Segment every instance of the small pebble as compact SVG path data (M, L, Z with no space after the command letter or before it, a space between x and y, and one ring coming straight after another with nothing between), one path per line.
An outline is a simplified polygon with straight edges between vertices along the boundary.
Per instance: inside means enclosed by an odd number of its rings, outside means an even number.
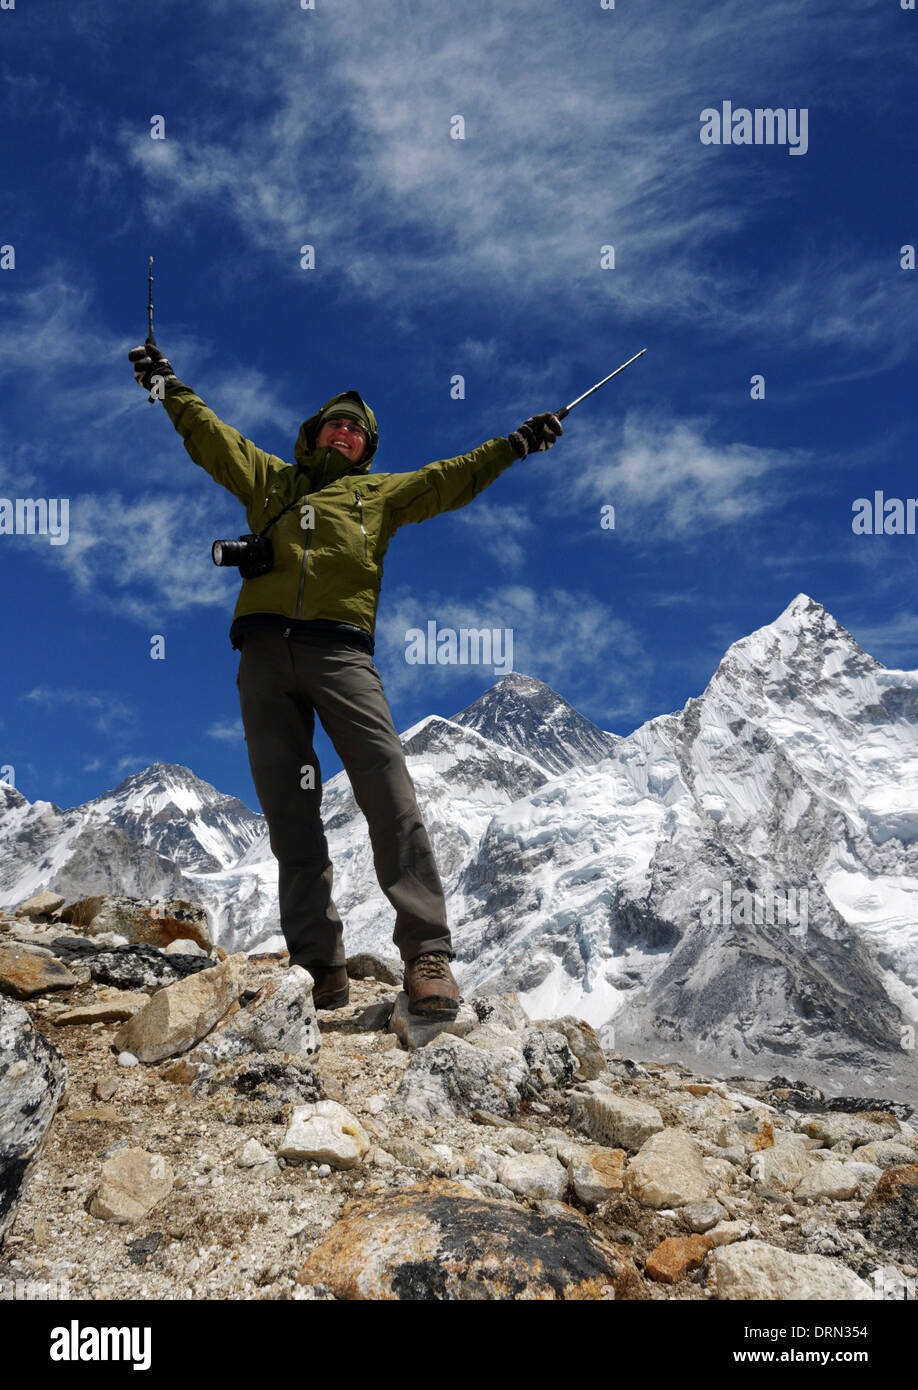
M118 1056L117 1061L119 1066L127 1068L139 1065L139 1060L137 1056L132 1053L127 1051L122 1051Z

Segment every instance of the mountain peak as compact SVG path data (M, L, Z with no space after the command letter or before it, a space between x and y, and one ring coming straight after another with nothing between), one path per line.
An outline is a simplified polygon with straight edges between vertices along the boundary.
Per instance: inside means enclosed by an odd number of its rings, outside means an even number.
M845 720L860 720L865 704L876 700L876 676L886 668L862 649L854 638L823 605L802 592L771 622L729 645L701 697L707 704L709 719L726 726L739 717L767 723L777 719L780 729L789 721L827 732L829 727L847 727Z
M0 807L5 808L16 806L19 807L28 805L27 799L12 785L4 781L0 781Z
M451 722L473 729L492 741L534 758L549 773L560 774L574 767L591 765L609 756L619 741L616 736L601 729L576 710L544 682L518 672L512 672L502 677L474 703L451 718Z
M863 650L849 631L821 604L804 593L799 593L774 620L732 643L725 653L712 679L712 684L721 681L726 674L740 670L753 674L757 683L768 683L777 678L783 681L792 673L812 686L842 674L854 678L872 675L883 666Z
M234 796L228 796L184 766L159 761L123 780L111 791L91 800L81 809L111 819L132 838L142 840L189 871L211 872L231 866L262 832L263 820Z
M196 785L202 784L202 780L189 768L183 765L173 764L158 760L147 767L126 777L109 795L115 795L122 789L133 788L155 782L159 783L168 779Z

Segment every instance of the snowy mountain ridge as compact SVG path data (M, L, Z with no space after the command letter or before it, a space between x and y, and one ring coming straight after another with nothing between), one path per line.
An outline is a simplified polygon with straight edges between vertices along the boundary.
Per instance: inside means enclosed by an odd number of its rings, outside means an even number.
M865 652L822 606L800 593L777 619L731 645L701 695L621 738L597 728L542 682L513 672L450 720L428 715L401 736L446 891L460 982L471 987L518 990L531 1017L577 1014L600 1028L615 1046L665 1044L680 1058L794 1070L815 1080L845 1075L918 1091L914 1045L906 1042L918 1016L918 672L889 671ZM133 880L180 878L183 893L206 903L218 938L230 949L281 947L276 911L276 872L261 818L184 770L158 764L70 813L7 794L0 817L14 861L0 870L0 900L19 901L37 888L97 883L94 837L120 835L138 851ZM348 950L391 951L393 912L376 883L366 826L341 772L323 787L323 810ZM742 911L743 900L767 891L806 904L806 921Z

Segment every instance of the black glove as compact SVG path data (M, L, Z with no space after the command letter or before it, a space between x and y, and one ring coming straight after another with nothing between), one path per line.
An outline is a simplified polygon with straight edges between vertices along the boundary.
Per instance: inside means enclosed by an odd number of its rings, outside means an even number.
M161 377L167 382L170 378L177 380L173 367L166 357L156 345L147 341L143 346L139 346L129 351L128 356L134 367L135 380L147 390L151 390L153 377Z
M558 437L564 432L557 415L550 412L545 412L528 419L508 437L518 457L522 458L533 452L541 452L550 449Z

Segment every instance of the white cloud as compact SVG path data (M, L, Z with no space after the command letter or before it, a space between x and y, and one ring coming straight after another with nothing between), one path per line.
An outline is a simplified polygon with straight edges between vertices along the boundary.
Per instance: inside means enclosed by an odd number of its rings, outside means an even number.
M474 507L467 507L455 513L455 520L471 537L473 543L487 549L489 555L501 568L512 571L520 568L525 558L525 543L537 533L537 528L528 515L520 509L509 506L492 504L477 498Z
M419 8L405 0L374 7L344 0L317 16L264 0L239 24L237 8L215 3L211 13L233 16L208 43L201 100L188 88L182 120L168 125L164 142L124 124L113 139L142 181L145 225L173 226L205 204L213 218L233 220L251 247L293 267L302 242L315 244L321 267L364 296L426 305L469 289L532 304L538 318L576 307L576 322L620 323L635 312L716 325L721 336L755 332L825 347L890 342L889 310L897 303L910 324L915 315L880 262L844 249L788 256L772 272L730 267L716 248L794 190L806 160L774 159L776 151L707 149L697 138L702 107L747 91L800 92L827 123L861 91L873 99L871 62L881 61L889 36L828 3L801 14L797 0L753 7L735 0L699 7L660 6L642 23L609 11L568 9L563 24L526 0ZM599 270L599 247L609 241L618 248L615 272ZM458 113L466 120L466 139L450 139L449 122ZM243 257L226 262L226 276L248 274ZM893 330L901 345L912 338L901 317ZM827 61L818 67L811 61L814 36ZM231 106L213 98L223 90L235 98Z
M216 721L207 731L207 736L216 740L235 744L243 740L244 734L241 719Z
M78 592L91 598L96 606L131 617L154 631L166 615L202 608L230 608L236 592L231 574L217 569L211 562L210 547L215 535L212 511L203 498L146 495L129 501L114 493L77 496L71 500L69 544L41 552L68 575Z
M129 754L121 757L114 763L112 775L122 780L131 774L145 770L156 762L159 755L143 754Z
M409 664L406 660L406 631L417 627L426 633L428 621L434 621L438 628L512 630L513 669L547 682L578 707L602 711L601 715L591 715L600 722L628 716L639 711L645 682L653 666L638 633L607 604L589 593L572 591L559 587L539 592L525 585L504 585L475 601L465 601L432 591L419 595L404 587L389 593L376 630L376 660L392 699L421 692L424 700L449 705L452 691L473 672L480 672L483 678L497 677L492 666Z
M707 440L703 422L656 419L630 414L624 419L619 440L595 437L585 452L587 460L569 475L568 493L573 503L595 506L598 527L599 507L608 503L615 507L615 530L633 539L639 534L676 536L682 543L694 537L703 540L719 527L740 525L786 501L804 454L734 443L722 444ZM785 474L779 485L774 475Z
M22 693L20 699L51 712L66 709L87 712L95 729L109 737L122 737L137 722L137 713L133 706L110 694L83 690L74 687L41 685Z
M15 440L15 464L6 449L0 477L19 479L19 471L45 469L49 458L76 471L82 484L103 469L110 478L113 467L125 475L159 476L165 482L176 475L175 458L182 440L161 428L162 405L148 405L146 393L134 380L127 352L144 339L144 264L138 263L136 332L130 339L109 329L100 313L96 291L83 264L60 259L45 268L29 289L4 296L4 311L0 319L0 380L21 406L34 406L28 440ZM276 430L289 440L290 451L302 417L298 404L286 405L263 372L227 358L225 352L179 323L172 328L163 346L181 379L196 388L207 404L241 432Z
M903 610L884 623L870 625L850 624L849 629L862 649L874 656L884 664L890 667L895 660L903 664L896 669L912 670L918 667L918 613Z

